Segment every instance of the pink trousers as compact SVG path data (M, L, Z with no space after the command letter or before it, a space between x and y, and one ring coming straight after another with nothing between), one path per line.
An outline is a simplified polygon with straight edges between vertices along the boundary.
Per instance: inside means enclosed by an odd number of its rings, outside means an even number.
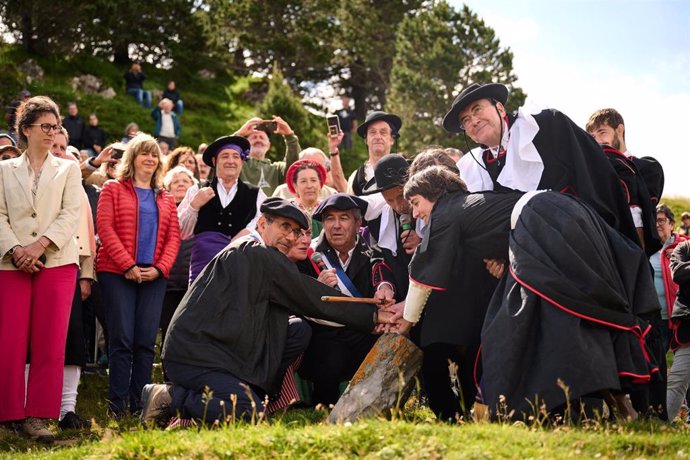
M22 420L27 417L57 418L60 411L65 348L67 330L76 281L77 266L72 264L51 268L45 268L33 275L20 271L0 270L0 421ZM24 374L28 353L30 357L30 370L26 389Z

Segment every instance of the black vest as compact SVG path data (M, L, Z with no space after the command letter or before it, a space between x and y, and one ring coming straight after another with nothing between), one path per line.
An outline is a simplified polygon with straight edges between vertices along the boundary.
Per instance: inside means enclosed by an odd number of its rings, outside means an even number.
M198 218L194 230L194 234L210 231L221 233L233 237L248 225L247 224L255 217L257 211L256 204L259 189L255 186L246 184L238 179L237 193L227 207L223 208L218 195L218 180L214 179L211 186L216 194L210 201L199 210Z

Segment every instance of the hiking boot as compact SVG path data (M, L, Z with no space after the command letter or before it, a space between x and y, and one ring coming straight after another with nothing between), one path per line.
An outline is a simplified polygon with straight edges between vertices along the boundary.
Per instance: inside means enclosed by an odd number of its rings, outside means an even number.
M91 422L80 417L74 412L71 411L66 413L62 420L59 422L58 426L61 430L74 429L80 430L83 429L89 429L91 426Z
M165 426L167 424L169 417L165 420L161 419L167 415L172 400L172 396L170 390L170 386L165 384L148 384L143 387L141 398L143 408L141 415L141 423L145 425L153 424Z
M39 418L29 417L24 420L22 428L23 432L39 443L52 443L54 440L54 434L46 428L44 420Z

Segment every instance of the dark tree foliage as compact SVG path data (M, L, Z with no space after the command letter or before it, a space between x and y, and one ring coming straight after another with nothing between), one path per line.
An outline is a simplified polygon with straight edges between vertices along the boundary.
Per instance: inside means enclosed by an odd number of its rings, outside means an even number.
M0 0L0 13L7 28L27 52L42 55L72 55L78 53L86 53L113 59L116 63L125 64L132 60L140 60L167 67L175 63L192 62L202 56L206 41L197 23L194 0L100 0L85 1L69 0L52 1L48 0Z
M459 146L465 150L464 145L459 145L457 135L446 133L441 126L442 118L457 94L466 86L472 83L498 82L508 85L511 90L507 109L515 109L524 103L525 96L522 90L513 85L517 78L514 74L512 65L513 55L509 49L501 47L494 31L466 6L458 11L443 0L434 2L413 17L409 17L402 21L397 35L395 59L392 70L388 108L402 117L404 122L404 131L401 138L401 149L410 154L416 153L421 147L432 144L450 146Z
M341 3L338 12L339 32L338 37L338 49L333 58L339 72L335 84L354 99L357 118L362 120L368 111L379 109L385 106L395 48L397 29L401 21L406 17L414 16L423 3L419 0L350 0Z

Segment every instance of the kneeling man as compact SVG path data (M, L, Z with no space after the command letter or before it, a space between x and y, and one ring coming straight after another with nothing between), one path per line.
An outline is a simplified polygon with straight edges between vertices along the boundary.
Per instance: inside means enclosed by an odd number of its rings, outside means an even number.
M338 294L334 290L312 278L301 274L286 256L302 232L309 228L307 218L296 206L280 198L270 198L263 203L256 231L235 241L222 251L206 266L183 299L173 316L163 350L163 363L173 385L150 385L144 388L142 422L164 421L165 416L177 413L182 418L217 420L233 414L244 417L261 408L264 399L277 393L287 366L306 348L311 334L308 326L298 318L289 319L291 314L322 318L338 322L363 332L373 331L378 321L387 321L391 316L368 304L321 303L320 296Z

